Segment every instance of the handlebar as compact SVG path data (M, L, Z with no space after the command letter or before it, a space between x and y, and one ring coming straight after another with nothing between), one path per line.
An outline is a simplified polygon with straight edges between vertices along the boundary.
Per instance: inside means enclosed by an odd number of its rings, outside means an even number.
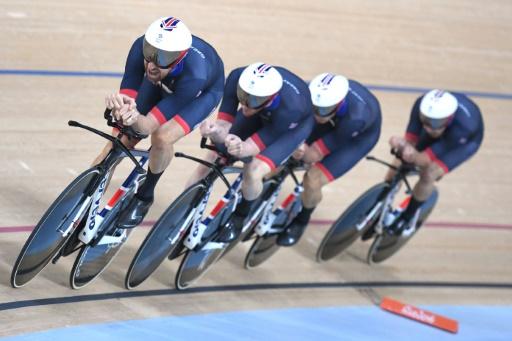
M112 115L112 109L106 108L104 112L104 117L107 121L107 125L112 127L120 131L120 135L118 136L119 138L123 135L125 135L131 138L140 139L138 140L144 139L148 137L148 135L142 134L136 131L130 126L126 126L122 125L119 121L116 121Z
M370 161L374 161L384 165L392 169L396 172L391 183L395 183L401 180L403 180L409 192L412 190L410 185L407 179L407 175L413 174L418 172L418 168L413 164L405 162L402 158L400 154L396 150L392 149L391 154L398 158L402 162L399 167L393 165L387 162L377 158L373 156L366 156L366 159Z
M115 121L111 114L111 109L107 108L104 113L104 117L107 121L107 125L115 128L119 130L120 134L116 137L105 133L89 126L85 125L73 120L68 120L68 125L72 127L76 127L84 129L102 137L112 142L115 148L121 149L124 154L128 156L135 165L137 174L145 174L146 171L144 169L126 146L121 142L120 138L124 135L128 136L130 138L142 139L148 136L146 135L140 134L128 126L128 127L123 126L118 122Z
M202 137L200 142L200 146L202 149L206 149L214 151L218 153L220 157L215 163L213 163L188 155L177 151L174 155L177 157L185 158L194 161L203 165L213 170L216 174L223 182L230 189L230 184L225 176L222 171L222 167L233 163L234 159L232 156L225 154L220 151L213 145L207 144L207 138ZM218 161L221 159L225 159L223 162Z

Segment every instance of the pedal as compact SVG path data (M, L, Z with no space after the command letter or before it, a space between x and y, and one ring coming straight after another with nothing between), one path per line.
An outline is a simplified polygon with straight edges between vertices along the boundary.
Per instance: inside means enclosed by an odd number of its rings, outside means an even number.
M421 209L418 209L415 214L413 218L410 223L406 226L406 228L401 231L401 236L404 237L409 237L415 232Z

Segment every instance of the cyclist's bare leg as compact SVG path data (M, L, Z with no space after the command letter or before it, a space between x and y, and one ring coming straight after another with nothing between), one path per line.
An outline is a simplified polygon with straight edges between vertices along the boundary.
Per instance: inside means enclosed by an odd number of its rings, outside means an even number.
M153 202L155 188L162 174L169 164L173 156L174 144L181 138L185 136L185 132L176 120L172 119L154 130L150 130L151 134L151 147L149 159L149 168L144 183L140 186L132 200L124 210L120 214L118 222L118 227L125 228L132 228L140 224L148 212Z
M314 166L305 174L303 182L304 190L301 197L304 208L314 208L321 202L322 198L322 187L329 183L329 180L325 174L318 167Z
M254 158L251 162L244 165L243 178L242 187L242 191L243 197L247 200L251 201L257 199L261 193L263 188L263 180L266 175L271 172L271 168L268 164L264 162L259 159Z
M420 178L414 187L413 191L413 195L417 200L422 202L427 200L434 190L435 186L435 182L439 180L446 172L436 163L432 162L427 167L423 167L420 171Z
M149 166L154 173L161 173L167 168L173 156L174 144L180 139L185 136L185 133L180 125L173 119L160 126L151 136L151 146Z
M303 183L304 191L301 196L301 200L303 205L302 209L287 227L285 231L278 237L277 244L283 246L290 246L294 245L299 241L307 226L314 210L322 199L322 187L329 183L329 180L319 167L313 165L306 173L304 176Z
M263 187L263 179L272 169L268 164L258 159L254 158L251 162L244 165L242 187L242 199L235 211L231 219L231 224L226 225L224 229L219 236L217 240L224 242L231 242L240 236L243 227L243 223L249 212L253 202L258 198L262 191Z

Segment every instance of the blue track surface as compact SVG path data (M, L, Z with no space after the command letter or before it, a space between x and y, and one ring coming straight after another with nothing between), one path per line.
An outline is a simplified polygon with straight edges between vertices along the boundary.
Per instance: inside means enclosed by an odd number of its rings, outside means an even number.
M234 312L187 316L159 318L72 327L6 338L6 340L26 341L31 340L54 341L65 340L82 341L119 339L126 340L159 340L163 339L174 340L356 340L431 340L439 341L448 340L512 340L512 307L499 306L426 306L422 308L441 314L459 321L459 334L453 334L386 312L374 306L356 306L350 307L310 308Z
M94 77L117 78L122 77L123 73L115 72L82 71L49 70L0 69L0 75L38 76L57 77ZM410 93L423 93L431 90L426 88L397 86L377 85L373 85L365 84L372 90L389 92ZM452 90L454 91L464 93L469 96L505 100L512 100L512 94L501 93L483 92L459 90Z

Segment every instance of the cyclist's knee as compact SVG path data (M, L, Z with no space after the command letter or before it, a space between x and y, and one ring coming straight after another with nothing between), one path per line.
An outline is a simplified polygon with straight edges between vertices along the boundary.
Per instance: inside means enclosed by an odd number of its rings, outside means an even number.
M151 141L152 147L157 148L161 148L163 149L172 147L177 140L181 137L172 130L170 129L157 129L151 136Z
M420 181L424 183L429 183L429 184L433 183L438 180L443 176L444 172L444 171L440 166L433 162L426 167L424 168L420 171Z
M253 159L250 163L246 165L244 172L244 179L245 179L250 182L262 181L265 175L271 171L270 167L264 162L258 159Z
M186 134L183 129L176 121L172 120L167 122L154 131L151 136L152 140L152 146L162 148L171 147L180 139Z
M324 180L323 175L321 171L314 167L313 167L305 174L303 183L305 190L310 191L317 191L321 189L325 184L326 183Z

